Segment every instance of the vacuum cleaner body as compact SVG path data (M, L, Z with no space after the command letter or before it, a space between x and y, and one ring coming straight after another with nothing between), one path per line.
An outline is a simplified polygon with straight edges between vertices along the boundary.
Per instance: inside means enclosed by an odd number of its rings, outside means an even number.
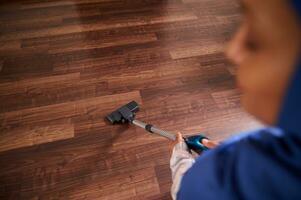
M167 138L174 141L176 140L176 135L167 131L162 130L156 127L151 124L145 123L136 119L135 118L136 114L139 110L139 106L137 102L133 101L132 101L127 104L121 107L114 111L105 118L111 123L114 124L130 123L144 129L150 133L154 133ZM191 136L187 137L184 137L184 141L185 141L189 149L194 151L199 154L205 150L209 149L203 145L202 142L203 139L207 139L206 137L200 134Z

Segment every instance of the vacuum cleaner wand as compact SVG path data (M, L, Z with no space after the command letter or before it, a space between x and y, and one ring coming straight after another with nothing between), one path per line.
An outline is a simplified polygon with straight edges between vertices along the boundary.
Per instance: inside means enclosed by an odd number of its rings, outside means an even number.
M133 124L146 130L151 133L155 133L162 136L174 141L176 140L176 135L173 134L166 131L160 129L150 124L147 124L141 121L137 120L133 120L132 122Z
M128 123L133 124L141 128L142 128L151 133L154 133L174 141L176 140L176 135L172 133L162 130L156 127L151 124L145 123L141 121L135 119L136 114L139 110L139 106L137 102L133 101L121 107L114 111L106 117L107 120L113 124ZM200 153L203 151L209 149L206 147L201 143L202 139L207 139L205 136L201 135L195 135L184 139L188 147L198 153Z

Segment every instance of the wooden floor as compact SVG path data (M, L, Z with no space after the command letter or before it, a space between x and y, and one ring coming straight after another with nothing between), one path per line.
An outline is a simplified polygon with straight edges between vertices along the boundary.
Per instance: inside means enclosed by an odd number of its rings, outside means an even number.
M235 88L235 68L224 58L223 50L240 21L239 5L233 0L48 0L29 0L25 1L8 1L0 3L0 180L0 199L81 199L126 200L170 199L169 141L163 138L151 135L138 128L125 126L110 126L103 117L119 106L132 100L139 102L142 110L137 114L139 118L171 131L181 131L186 135L203 132L210 138L222 140L238 132L259 126L260 125L240 109L239 94Z

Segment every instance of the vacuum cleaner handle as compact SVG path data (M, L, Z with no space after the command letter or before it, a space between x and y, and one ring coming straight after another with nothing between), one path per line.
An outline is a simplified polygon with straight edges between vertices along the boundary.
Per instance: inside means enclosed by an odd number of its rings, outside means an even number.
M196 135L190 136L186 138L184 138L184 140L186 143L189 149L194 151L199 154L200 154L204 151L209 150L209 148L208 148L202 144L202 140L204 139L208 139L208 138L200 134L198 135Z
M199 154L204 151L209 149L201 143L202 139L209 139L202 135L193 135L195 136L190 136L186 138L184 137L183 137L185 142L190 150L192 150ZM132 123L137 126L142 128L151 133L155 133L159 135L167 138L174 141L176 140L176 135L172 133L162 130L150 124L147 124L141 121L137 120L133 120Z

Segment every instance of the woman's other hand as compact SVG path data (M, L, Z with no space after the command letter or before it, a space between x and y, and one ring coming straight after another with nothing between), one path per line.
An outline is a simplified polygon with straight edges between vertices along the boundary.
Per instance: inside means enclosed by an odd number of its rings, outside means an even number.
M219 144L219 142L211 140L205 139L203 139L202 142L203 145L210 149L217 147Z

